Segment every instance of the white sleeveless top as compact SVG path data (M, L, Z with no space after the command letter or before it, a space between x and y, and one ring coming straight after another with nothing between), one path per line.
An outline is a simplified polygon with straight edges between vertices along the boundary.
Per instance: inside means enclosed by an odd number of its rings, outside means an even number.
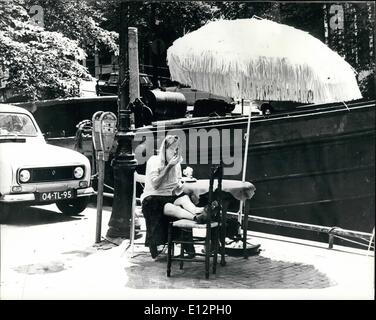
M152 181L160 175L161 170L165 167L158 155L155 155L150 157L146 164L145 181L144 191L140 198L141 202L148 196L152 195L161 196L170 196L174 195L173 190L180 185L180 181L182 177L181 167L180 163L176 165L167 172L160 186L156 189L152 186Z

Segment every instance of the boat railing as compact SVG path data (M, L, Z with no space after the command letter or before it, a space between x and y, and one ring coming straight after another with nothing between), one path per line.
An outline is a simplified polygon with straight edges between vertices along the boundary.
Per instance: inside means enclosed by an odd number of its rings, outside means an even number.
M368 233L364 232L345 229L335 226L331 227L311 224L297 222L263 217L251 215L248 215L248 222L252 222L277 226L297 229L323 233L328 234L328 249L333 249L334 245L334 237L338 238L348 242L354 243L361 246L366 247L368 252L372 249L374 250L375 246L374 244L375 230L373 229L372 233ZM239 216L239 213L230 212L227 214ZM358 241L350 239L348 238L354 238L358 240Z

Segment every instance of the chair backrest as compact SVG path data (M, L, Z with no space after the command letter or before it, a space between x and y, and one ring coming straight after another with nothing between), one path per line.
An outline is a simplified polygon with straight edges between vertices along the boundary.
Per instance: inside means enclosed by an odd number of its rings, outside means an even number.
M222 209L221 196L222 187L223 171L223 167L221 162L219 165L213 165L211 168L210 178L209 189L208 202L209 206L207 224L208 228L212 221L218 221ZM218 182L218 186L215 192L219 195L217 202L218 201L220 209L217 216L213 217L212 216L212 209L211 205L213 201L214 191L214 182L216 178Z
M136 172L135 173L135 181L139 183L144 185L145 183L145 175L139 174Z
M141 186L143 190L144 189L145 183L145 175L139 174L135 171L134 174L134 195L133 195L135 203L139 205L141 205L141 201L139 197L138 199L136 196L136 185L138 182Z

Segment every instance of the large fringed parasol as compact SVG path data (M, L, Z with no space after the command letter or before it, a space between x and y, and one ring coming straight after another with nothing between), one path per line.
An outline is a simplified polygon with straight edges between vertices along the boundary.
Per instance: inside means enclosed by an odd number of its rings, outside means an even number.
M251 19L221 20L210 22L204 26L176 40L168 50L167 55L168 63L172 79L200 90L208 91L215 94L239 98L258 100L293 101L305 103L326 103L353 100L362 97L358 87L353 68L340 56L310 34L292 27L264 19L252 18Z

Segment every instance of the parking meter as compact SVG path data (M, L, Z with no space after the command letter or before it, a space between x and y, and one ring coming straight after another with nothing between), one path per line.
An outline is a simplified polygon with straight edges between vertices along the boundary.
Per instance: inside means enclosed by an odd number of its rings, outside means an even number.
M95 113L94 114L92 118L92 137L94 149L96 152L99 151L103 151L102 147L101 149L100 136L101 131L100 120L99 122L100 117L103 113L103 111L99 111Z
M105 161L107 161L115 139L117 119L114 113L108 112L98 111L93 115L92 120L92 136L93 144L96 154L97 165L98 171L98 181L97 204L97 212L96 235L96 243L99 243L101 239L101 228L102 216L103 198L105 166Z
M114 113L108 112L99 111L94 114L92 120L93 125L92 128L93 145L97 155L97 159L107 161L115 139L117 119Z

